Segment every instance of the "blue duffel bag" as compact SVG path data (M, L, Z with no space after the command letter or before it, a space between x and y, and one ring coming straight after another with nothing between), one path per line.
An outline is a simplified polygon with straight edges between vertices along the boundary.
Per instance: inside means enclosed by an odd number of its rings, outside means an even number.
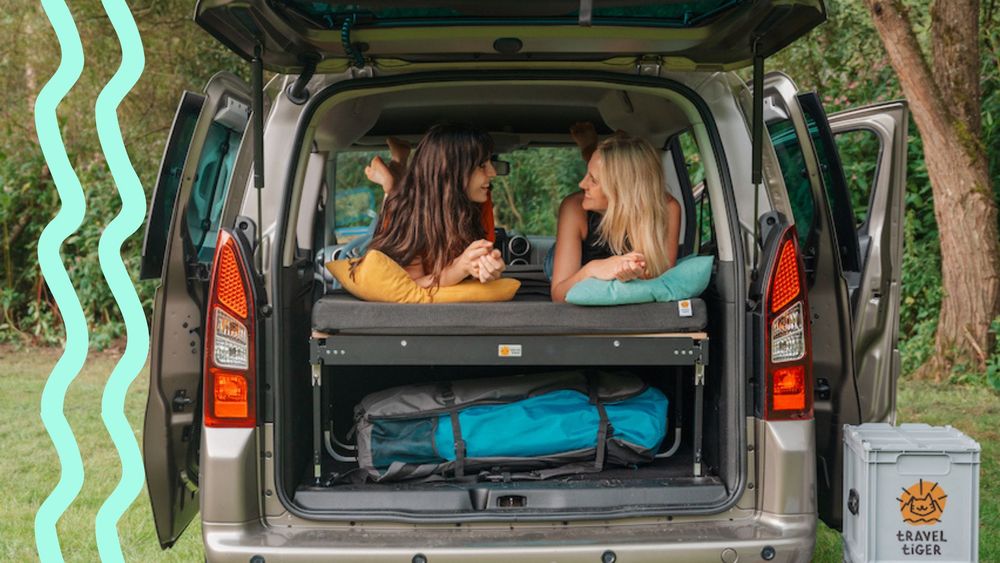
M385 481L443 476L463 478L483 469L525 472L517 477L540 479L560 475L600 471L607 465L632 465L651 461L665 438L668 402L663 393L630 374L563 372L549 374L455 381L398 387L367 395L355 411L359 466L372 481Z

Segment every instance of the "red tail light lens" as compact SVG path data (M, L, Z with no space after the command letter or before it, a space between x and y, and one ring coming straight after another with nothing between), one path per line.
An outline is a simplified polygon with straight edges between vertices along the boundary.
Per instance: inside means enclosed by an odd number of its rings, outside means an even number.
M219 234L210 282L205 338L206 342L204 396L204 422L207 427L252 427L256 425L256 396L254 306L248 270L236 240L229 232L222 230Z
M806 375L804 366L799 365L786 368L779 368L774 370L772 376L772 392L773 396L772 405L774 411L802 411L806 405Z
M797 246L791 238L785 240L782 245L777 267L771 283L771 313L777 312L786 305L799 296L801 289L797 255Z
M811 350L811 336L804 271L800 261L796 234L794 228L788 228L782 235L779 255L768 284L765 298L766 382L764 413L767 420L810 419L813 415L813 392Z

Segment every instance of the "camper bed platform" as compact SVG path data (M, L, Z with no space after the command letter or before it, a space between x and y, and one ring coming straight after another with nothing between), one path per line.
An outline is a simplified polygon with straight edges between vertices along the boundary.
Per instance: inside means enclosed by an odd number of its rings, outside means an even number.
M694 436L694 477L702 476L701 462L705 368L709 360L706 305L702 300L607 307L586 307L535 300L519 300L503 303L468 303L421 305L367 303L346 295L327 295L314 304L310 354L313 407L313 460L316 482L321 481L324 432L321 417L323 366L329 366L328 375L336 378L336 366L380 365L419 366L469 365L546 366L693 366L695 371Z

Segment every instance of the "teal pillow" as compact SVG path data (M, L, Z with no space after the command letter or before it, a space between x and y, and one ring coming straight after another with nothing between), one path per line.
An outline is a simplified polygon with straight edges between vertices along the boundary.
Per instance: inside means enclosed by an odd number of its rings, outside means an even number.
M713 257L692 255L679 260L675 266L657 278L646 280L636 280L625 282L588 278L575 284L567 294L566 301L577 305L598 306L620 305L653 302L667 302L697 297L707 288L712 272Z

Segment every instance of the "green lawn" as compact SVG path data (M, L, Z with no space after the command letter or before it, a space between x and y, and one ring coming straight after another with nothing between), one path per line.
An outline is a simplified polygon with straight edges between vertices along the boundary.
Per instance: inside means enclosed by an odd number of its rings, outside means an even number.
M33 521L35 511L57 482L59 466L55 452L39 421L38 404L44 382L58 357L59 350L39 349L17 352L0 347L0 441L6 448L0 459L0 474L7 476L8 488L0 498L0 514L6 515L0 539L0 561L37 561L34 542ZM1000 398L985 389L907 382L902 383L898 399L900 422L918 421L936 425L949 424L971 435L983 445L980 485L980 560L1000 562L1000 497L997 483L1000 478ZM119 479L119 461L100 419L100 399L104 383L118 356L107 353L92 353L86 367L71 387L66 399L66 412L81 447L87 476L81 493L58 524L62 551L67 561L98 561L93 519L97 510ZM202 561L200 530L195 522L173 549L162 553L157 542L147 497L144 491L119 523L123 552L127 561ZM148 385L144 371L132 385L125 409L139 439ZM823 527L818 537L815 561L841 562L839 534Z
M21 353L0 347L0 442L6 446L0 460L0 474L4 475L7 486L0 498L0 512L5 519L0 536L0 561L34 561L38 559L34 542L34 513L59 480L59 461L39 418L39 404L42 388L61 351L52 349L32 349ZM99 560L94 532L94 516L120 478L120 466L117 454L100 417L100 403L105 381L118 359L116 355L92 352L84 369L70 387L65 402L65 412L80 445L85 468L85 482L79 495L60 520L58 526L61 549L66 561L91 562ZM150 511L149 500L144 490L120 521L118 526L124 556L127 561L203 561L200 526L194 522L171 551L162 552L159 547ZM139 440L145 406L148 382L145 370L131 385L126 403L126 413Z

